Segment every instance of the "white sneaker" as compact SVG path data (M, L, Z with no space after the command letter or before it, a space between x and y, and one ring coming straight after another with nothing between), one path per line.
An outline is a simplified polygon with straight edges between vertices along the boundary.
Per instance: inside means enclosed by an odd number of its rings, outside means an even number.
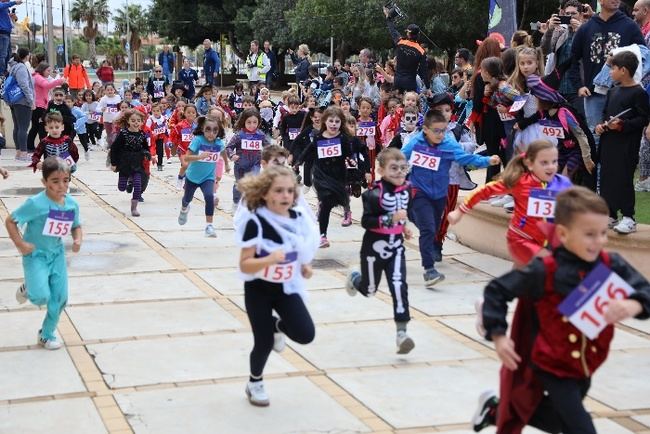
M89 151L85 151L84 156L85 156L85 160L88 161L90 160L90 155Z
M636 232L636 228L637 224L632 218L624 216L613 229L616 232L622 234L628 234Z
M184 182L184 178L178 178L177 176L176 183L176 188L178 189L182 189L183 187Z
M38 345L48 350L57 350L61 348L62 347L62 343L57 339L56 338L48 340L43 339L39 330L37 337L38 335Z
M478 334L485 339L486 331L483 324L483 319L482 310L484 301L483 298L480 298L475 301L474 305L477 316L475 322L475 328Z
M246 394L250 403L255 406L269 406L270 403L269 398L265 390L263 381L251 382L249 381L246 386Z
M215 238L217 237L217 235L214 228L212 224L208 224L205 229L205 235L206 237Z
M16 300L19 304L24 304L27 300L28 299L27 290L25 285L24 283L19 286L19 287L16 292L15 296Z
M281 352L285 349L286 345L286 339L284 333L280 332L275 332L274 334L274 338L273 351L277 352Z
M515 204L514 199L512 198L513 197L508 195L506 196L507 200L503 205L504 208L514 208Z
M398 331L396 338L397 350L397 354L408 354L415 346L414 341L408 335L405 331Z
M490 205L494 207L502 207L511 200L512 200L512 197L508 195L505 195L495 200L490 202Z
M635 191L638 192L650 192L650 178L648 178L642 181L638 181L635 185Z
M608 223L608 227L609 229L613 229L614 227L618 225L619 221L618 220L611 217L609 217Z

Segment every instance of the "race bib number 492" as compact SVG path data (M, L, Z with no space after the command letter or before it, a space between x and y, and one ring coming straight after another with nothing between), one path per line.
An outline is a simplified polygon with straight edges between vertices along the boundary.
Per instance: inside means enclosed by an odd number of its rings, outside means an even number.
M42 234L48 236L62 238L70 233L74 219L74 211L68 211L50 210L43 229Z
M618 275L601 262L588 274L580 285L570 293L558 307L559 311L568 318L571 323L590 339L594 340L607 325L604 316L605 310L611 301L626 299L636 291Z
M318 159L338 157L342 155L342 151L341 142L340 138L332 138L334 139L318 140L317 144Z
M564 131L561 123L557 121L549 120L540 120L538 123L542 135L551 138L561 139L565 138Z

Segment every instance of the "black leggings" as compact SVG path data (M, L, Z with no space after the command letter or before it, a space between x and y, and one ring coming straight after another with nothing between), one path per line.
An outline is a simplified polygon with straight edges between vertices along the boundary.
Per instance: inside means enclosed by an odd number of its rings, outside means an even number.
M157 164L158 168L163 166L164 156L164 142L162 138L158 138L160 139L156 139L156 146Z
M86 126L88 137L90 141L93 145L96 145L96 140L100 138L101 137L101 133L99 129L100 125L98 122L94 122L96 123L86 123Z
M38 134L39 140L41 140L45 137L46 133L44 125L42 119L46 112L46 108L42 108L38 107L32 111L31 120L31 127L28 133L27 140L27 149L32 152L35 148L35 139Z
M590 388L590 379L581 380L560 378L547 372L535 371L548 395L544 397L528 424L549 433L558 434L597 434L591 417L584 407L583 400Z
M89 146L89 137L88 133L80 133L79 136L78 134L81 145L83 146L85 152L88 152Z
M250 365L251 379L260 380L268 357L272 350L276 328L292 340L300 344L307 344L313 341L315 334L314 324L308 311L299 294L285 295L279 284L270 284L264 285L263 281L258 280L251 282L247 282L245 290L245 306L254 336L254 347L250 354ZM279 315L280 319L273 315L273 309Z
M320 232L321 236L326 237L330 219L330 215L332 210L335 206L332 201L325 200L319 203L318 214L318 219Z
M205 210L205 216L214 216L214 180L209 179L200 184L193 183L193 182L186 178L185 180L184 193L182 200L183 209L187 207L193 199L196 189L200 188L204 196Z

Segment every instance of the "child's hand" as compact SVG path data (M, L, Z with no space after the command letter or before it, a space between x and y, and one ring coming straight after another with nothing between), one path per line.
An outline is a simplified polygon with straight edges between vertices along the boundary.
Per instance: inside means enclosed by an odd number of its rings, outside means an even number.
M301 267L301 273L304 278L309 279L313 276L313 269L311 265L309 264L303 264Z
M505 106L501 104L498 104L496 107L497 111L500 113L508 113L508 108Z
M269 254L269 260L270 260L272 264L277 264L283 262L285 259L285 254L283 250L279 249Z
M519 123L515 123L513 127L514 130L519 131L520 129L519 125L517 124Z
M393 223L398 223L399 221L406 220L407 218L407 211L403 209L401 209L394 213L392 219Z
M200 161L206 159L211 156L211 153L207 152L203 152L198 155Z
M111 169L113 172L117 172L117 167L112 165L111 164Z
M37 169L40 170L42 169L42 163L43 162L39 161L36 166Z
M593 162L590 157L587 161L584 161L584 163L585 167L589 174L592 174L595 167L596 166L594 162Z
M404 229L404 238L407 240L409 240L413 238L413 233L409 226L405 226Z
M604 318L608 324L612 324L628 318L634 317L643 311L640 303L635 300L625 299L627 300L612 300L605 309Z
M236 162L238 161L240 157L238 155L234 155L230 157L230 159L232 162Z
M499 165L501 162L501 160L499 156L497 155L492 155L490 158L490 165L495 166L495 165Z
M505 335L497 336L492 338L495 345L497 354L499 358L503 363L506 368L512 371L516 370L519 362L521 362L521 358L515 351L514 346L515 348L514 342L510 338Z
M608 128L611 130L618 131L622 131L623 129L623 121L620 119L616 119L611 121L608 123Z
M0 168L0 175L4 178L2 179L7 179L9 176L9 172L5 169L1 167Z
M226 173L230 173L231 172L231 168L230 165L226 165L225 168Z
M605 131L604 125L602 124L597 124L595 128L595 133L599 135L602 135Z
M73 240L72 249L72 250L74 253L78 253L80 250L81 245L81 241L75 240Z
M454 225L458 223L462 218L463 214L460 210L454 210L449 213L447 217L448 221L449 221L450 225Z
M29 254L33 252L35 248L35 246L31 243L29 243L24 241L18 245L17 246L18 249L20 253L24 256Z
M368 184L370 184L372 181L372 175L370 173L366 173L365 175L365 179Z

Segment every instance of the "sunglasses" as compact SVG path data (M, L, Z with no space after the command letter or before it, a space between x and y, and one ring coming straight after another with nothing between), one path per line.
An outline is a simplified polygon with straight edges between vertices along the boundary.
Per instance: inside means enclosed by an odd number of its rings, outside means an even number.
M156 70L153 72L160 73L163 71L161 70Z
M409 169L409 168L408 164L404 164L400 165L392 165L388 166L387 170L390 172L397 173L407 173Z

